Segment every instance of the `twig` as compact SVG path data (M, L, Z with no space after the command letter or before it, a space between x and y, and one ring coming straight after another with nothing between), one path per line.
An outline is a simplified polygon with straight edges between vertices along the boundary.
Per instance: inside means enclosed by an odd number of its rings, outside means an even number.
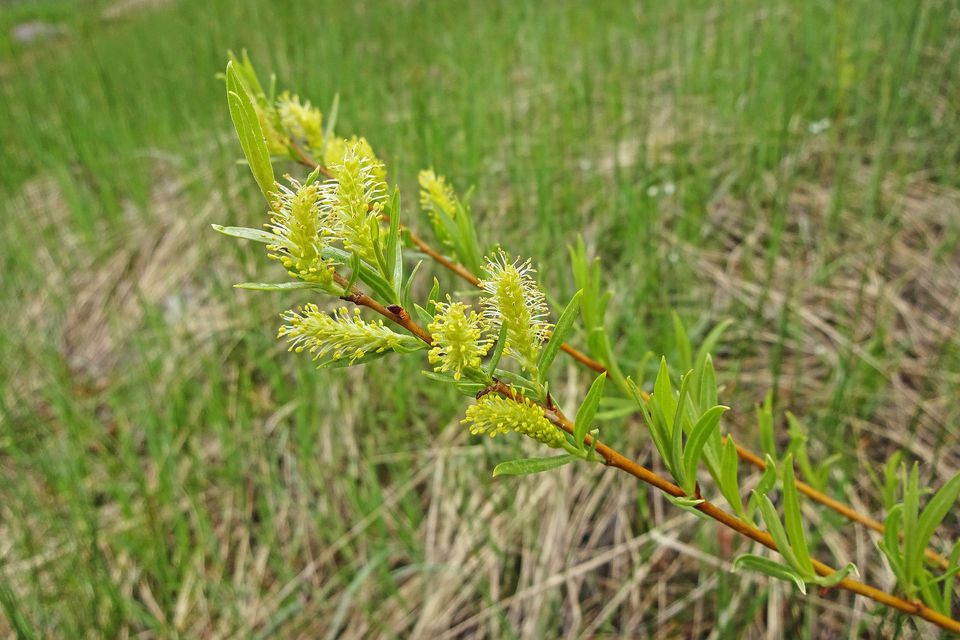
M799 479L795 481L798 491L814 501L830 509L851 520L879 533L884 533L884 524L868 515L860 513L856 509L825 494ZM480 280L465 267L450 260L412 230L402 226L414 244L426 255L464 280L475 286L480 286ZM560 349L582 364L599 373L607 372L607 367L569 344L563 343ZM766 464L760 456L737 444L736 449L739 458L762 471L766 469ZM295 144L291 142L291 148L301 164L311 168L320 167L320 172L329 177L332 175L328 170L315 162ZM949 565L948 560L932 549L926 548L925 557L945 571ZM649 399L648 393L641 391L644 399Z
M948 630L960 633L960 622L939 613L917 601L908 601L856 580L845 578L835 587L861 595L909 614L918 616ZM680 487L621 454L607 445L597 441L594 449L603 459L606 465L619 469L668 494L679 498L688 497ZM432 336L409 317L403 308L396 305L388 308L356 289L340 297L345 300L371 309L403 327L428 344L432 344ZM706 499L694 507L706 515L740 534L776 551L777 547L770 534L754 527L717 507ZM557 406L543 407L544 415L554 424L569 434L574 435L574 426ZM517 402L530 402L499 380L484 391L496 393ZM813 560L814 569L822 576L832 575L836 570L824 563ZM333 277L337 283L344 287L350 283L342 276L336 272ZM585 439L586 446L593 446L593 440L588 434Z

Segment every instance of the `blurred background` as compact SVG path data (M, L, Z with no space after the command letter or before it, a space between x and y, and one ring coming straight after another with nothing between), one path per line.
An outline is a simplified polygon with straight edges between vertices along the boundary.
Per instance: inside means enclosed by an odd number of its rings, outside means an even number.
M671 310L677 311L696 339L725 317L734 320L715 357L730 413L724 427L756 449L754 407L767 391L806 422L814 462L840 452L829 479L830 493L882 518L879 496L871 476L897 448L922 464L923 480L937 486L960 468L960 113L960 6L956 1L786 0L699 2L270 2L266 0L1 0L0 22L0 635L7 637L478 637L909 637L930 632L843 592L801 597L786 585L730 571L730 559L749 547L653 496L630 477L580 465L540 476L490 479L492 466L528 449L515 439L472 441L460 423L463 399L423 382L420 358L395 357L369 367L322 372L274 339L280 311L305 301L301 294L237 292L233 282L276 280L280 270L255 246L218 236L209 223L257 226L265 219L263 200L240 157L219 79L229 49L247 49L259 71L324 108L340 93L338 133L366 135L403 193L408 224L427 232L416 206L416 174L432 166L462 191L475 184L473 206L481 242L534 258L554 300L574 292L565 249L581 233L614 292L610 321L626 370L634 372L647 354L673 354ZM821 556L856 561L867 582L890 586L892 579L867 533L811 507ZM604 437L645 464L652 453L640 421L632 418L609 424ZM555 368L557 394L575 408L591 377L568 361ZM462 286L437 270L445 287Z

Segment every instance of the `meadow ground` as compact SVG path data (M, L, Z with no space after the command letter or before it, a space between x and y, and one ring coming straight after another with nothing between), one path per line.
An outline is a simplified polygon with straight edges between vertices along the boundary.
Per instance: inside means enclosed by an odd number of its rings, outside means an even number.
M482 241L533 257L556 300L573 293L565 248L581 233L614 292L611 321L626 368L650 380L650 354L672 353L671 308L700 336L724 317L734 319L716 355L731 432L755 445L753 406L771 388L778 406L804 418L816 461L838 452L829 491L878 516L883 514L871 475L896 448L921 461L925 481L937 486L960 468L960 8L953 1L494 2L357 2L5 0L0 13L0 635L34 637L778 637L910 637L931 631L839 592L802 597L785 585L729 571L732 555L748 548L612 472L579 467L522 479L490 479L491 466L529 447L513 440L473 441L460 424L462 400L422 382L419 360L396 358L377 368L320 372L276 341L277 312L303 301L298 295L237 292L232 283L277 275L259 251L211 232L210 222L258 226L264 208L231 131L221 80L227 50L247 48L260 69L322 106L340 92L339 131L368 136L403 191L408 220L424 229L415 207L416 171L432 166L462 190L475 184L474 208ZM870 534L810 506L821 556L855 560L867 582L892 583ZM641 424L634 418L606 424L605 437L645 462L652 452ZM567 361L557 371L564 398L579 398L591 377ZM39 20L59 27L26 44L12 35L16 25Z

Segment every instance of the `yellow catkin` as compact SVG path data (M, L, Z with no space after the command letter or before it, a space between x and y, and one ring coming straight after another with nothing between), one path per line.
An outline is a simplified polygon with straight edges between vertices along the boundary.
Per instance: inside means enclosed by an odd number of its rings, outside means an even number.
M492 345L492 339L484 336L488 324L482 317L462 302L451 302L446 303L438 302L436 306L436 314L428 328L434 339L429 355L429 360L437 372L452 372L454 378L459 380L464 370L479 368L482 360Z

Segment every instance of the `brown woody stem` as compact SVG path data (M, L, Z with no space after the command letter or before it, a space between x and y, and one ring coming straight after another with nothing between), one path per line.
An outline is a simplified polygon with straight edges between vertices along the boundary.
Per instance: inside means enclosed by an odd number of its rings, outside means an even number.
M918 601L909 601L859 581L845 578L835 586L912 615L920 617L942 628L960 634L960 622L931 609ZM687 497L682 489L667 479L628 458L598 440L594 448L608 466L615 467L672 496L680 498ZM400 305L384 306L366 294L354 289L340 297L345 300L369 308L398 324L429 345L433 342L432 336L415 322ZM775 551L779 551L771 535L743 521L705 500L694 507L706 515L740 534ZM797 488L812 499L872 529L883 532L882 524L798 481ZM474 285L480 281L460 265L453 263L437 252L424 241L411 232L411 239L424 252ZM544 408L544 414L551 422L569 434L574 435L574 426L554 403ZM484 393L494 392L519 402L529 402L504 383L498 381ZM564 344L565 351L597 371L606 371L605 367L574 348ZM763 460L747 450L737 447L739 457L761 469L766 467ZM837 570L824 563L813 559L814 568L821 577L833 574ZM349 283L341 274L334 273L334 280L345 289ZM946 564L942 558L928 549L927 557ZM311 166L318 166L304 155L302 162ZM588 447L594 444L591 436L587 435L584 442Z

